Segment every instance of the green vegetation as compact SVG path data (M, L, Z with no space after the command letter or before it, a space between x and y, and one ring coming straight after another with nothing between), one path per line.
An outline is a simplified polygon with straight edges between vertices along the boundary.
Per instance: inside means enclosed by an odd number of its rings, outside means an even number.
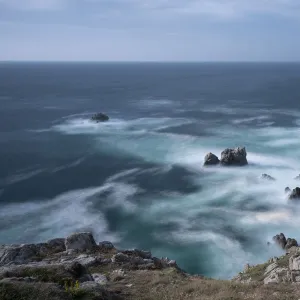
M251 281L255 281L262 282L264 278L264 274L266 269L269 264L270 263L263 263L265 264L261 264L254 266L249 267L249 269L241 274L241 275L244 280L251 278Z

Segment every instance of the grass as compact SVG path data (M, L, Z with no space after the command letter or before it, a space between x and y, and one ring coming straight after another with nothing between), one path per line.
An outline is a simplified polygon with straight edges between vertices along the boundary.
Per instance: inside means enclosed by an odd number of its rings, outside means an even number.
M277 262L275 263L277 263L279 267L286 268L289 266L289 260L290 256L288 255L283 255L285 256L281 256Z
M264 275L266 269L269 264L270 263L263 263L265 264L260 264L255 266L251 266L248 270L242 273L241 272L242 279L246 280L250 278L251 278L251 282L252 281L262 282L265 276Z
M109 288L124 291L124 299L131 300L241 300L245 299L266 300L296 300L300 299L300 287L296 285L284 284L273 286L265 286L261 283L255 283L245 284L229 281L215 280L211 280L200 278L192 278L179 273L175 270L168 273L160 271L137 271L127 274L127 277L122 281ZM126 287L129 283L133 285L130 287Z

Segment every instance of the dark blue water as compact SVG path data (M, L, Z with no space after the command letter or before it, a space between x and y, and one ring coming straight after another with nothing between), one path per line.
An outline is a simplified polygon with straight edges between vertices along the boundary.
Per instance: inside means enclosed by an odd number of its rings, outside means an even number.
M268 249L265 244L275 234L282 231L297 238L299 222L295 217L299 209L288 204L283 193L285 186L297 186L293 178L300 173L300 132L299 128L300 96L300 64L187 64L137 63L133 64L33 63L1 63L0 71L0 243L35 242L66 235L77 230L91 230L99 241L110 239L119 247L138 247L152 250L154 255L174 258L186 271L217 277L227 278L240 271L247 262L256 263L278 253L276 249ZM202 169L203 157L210 150L219 155L225 147L247 146L250 167L238 169ZM95 124L88 120L94 112L105 112L111 117L110 122ZM277 178L276 182L265 183L258 179L261 173L268 173Z

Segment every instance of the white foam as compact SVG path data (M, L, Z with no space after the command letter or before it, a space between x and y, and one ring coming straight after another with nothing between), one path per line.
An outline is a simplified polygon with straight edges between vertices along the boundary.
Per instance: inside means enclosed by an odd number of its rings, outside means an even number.
M262 115L260 116L256 116L247 118L237 119L233 120L232 122L233 124L237 124L250 123L254 121L260 121L269 119L271 117L268 115Z

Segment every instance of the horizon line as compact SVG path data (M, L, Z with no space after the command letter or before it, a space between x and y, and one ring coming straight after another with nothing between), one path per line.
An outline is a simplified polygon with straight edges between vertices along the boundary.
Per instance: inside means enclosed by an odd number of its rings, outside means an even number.
M300 60L292 61L287 60L279 61L274 60L276 61L256 60L258 61L251 60L249 61L245 60L233 61L235 60L229 61L199 61L170 61L156 60L158 61L153 60L129 61L114 60L110 61L98 60L0 60L0 64L7 63L103 63L157 63L193 63L197 64L202 63L200 64L209 63L300 63Z

